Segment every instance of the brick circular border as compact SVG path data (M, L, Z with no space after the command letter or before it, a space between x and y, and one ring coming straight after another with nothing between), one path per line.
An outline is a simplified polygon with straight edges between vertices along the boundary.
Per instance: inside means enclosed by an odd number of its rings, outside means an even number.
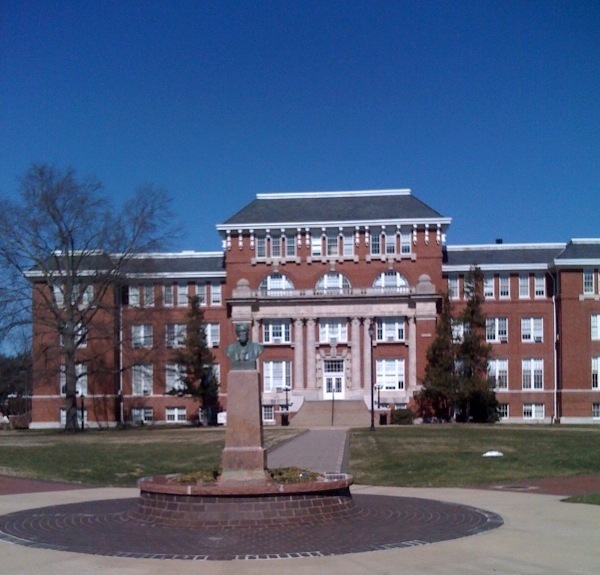
M340 520L353 511L355 505L349 488L354 479L348 474L338 474L331 478L291 484L280 484L265 481L251 482L219 482L213 485L190 485L174 483L169 480L170 476L156 476L139 480L140 496L134 518L166 526L197 528L216 527L265 526L279 525L290 522L299 523L310 523Z
M202 560L277 559L335 555L416 546L478 534L501 526L504 520L497 514L468 506L425 499L369 495L354 495L354 510L340 521L284 524L273 527L166 527L136 518L137 498L95 501L41 508L0 516L0 539L25 546L98 555L142 558Z

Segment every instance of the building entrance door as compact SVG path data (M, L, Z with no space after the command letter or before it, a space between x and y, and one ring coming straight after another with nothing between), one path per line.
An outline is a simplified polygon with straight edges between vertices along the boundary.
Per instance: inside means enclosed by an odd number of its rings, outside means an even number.
M344 365L344 360L324 360L323 379L323 399L328 400L344 399L345 386Z

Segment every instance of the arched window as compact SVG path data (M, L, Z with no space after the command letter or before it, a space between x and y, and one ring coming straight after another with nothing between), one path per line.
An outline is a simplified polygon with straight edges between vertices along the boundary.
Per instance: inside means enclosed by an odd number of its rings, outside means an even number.
M332 272L324 275L317 281L315 288L315 294L340 294L349 293L351 289L350 283L344 275L339 273Z
M264 294L269 295L273 295L279 292L289 290L293 290L294 286L287 276L277 273L265 277L261 282L259 286L259 291Z
M409 286L405 277L398 272L391 270L378 274L372 286L383 291L400 292L404 292L408 291Z

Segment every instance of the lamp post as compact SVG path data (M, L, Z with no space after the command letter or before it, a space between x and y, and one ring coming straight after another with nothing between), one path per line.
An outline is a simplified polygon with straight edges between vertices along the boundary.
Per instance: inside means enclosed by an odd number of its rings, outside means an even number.
M84 428L84 420L85 408L84 399L85 397L83 393L81 393L81 429L83 432Z
M369 326L368 331L370 339L370 378L371 408L371 415L370 430L373 431L375 430L374 415L374 382L373 371L374 367L373 363L373 345L375 334L375 329L374 327L375 319L374 317Z

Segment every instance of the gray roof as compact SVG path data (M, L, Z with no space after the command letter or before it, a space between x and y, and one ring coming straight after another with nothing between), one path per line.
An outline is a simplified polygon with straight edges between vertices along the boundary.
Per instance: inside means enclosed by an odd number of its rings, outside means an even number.
M256 199L227 220L218 229L238 226L299 225L305 226L338 223L362 223L407 220L443 220L451 221L411 194L409 190L382 190L358 192L332 192L289 194L259 194Z
M168 276L173 278L215 277L225 277L224 256L221 252L199 253L184 253L142 254L126 261L123 266L122 271L124 275L141 277Z
M575 264L579 263L584 266L585 262L596 263L600 263L600 239L572 239L567 245L564 251L556 257L555 265L567 264Z
M179 253L148 253L127 257L123 262L119 271L126 276L144 278L159 278L168 277L186 279L220 277L225 277L224 256L222 252L183 252ZM103 253L83 255L81 264L77 265L78 273L112 271L118 266L118 255L110 255ZM45 273L53 269L60 270L61 256L46 259L43 266L33 267L26 275L32 279L44 278Z
M494 244L492 245L455 246L448 246L445 251L443 267L445 271L466 269L475 264L483 270L534 269L545 269L551 265L556 257L564 250L564 244Z

